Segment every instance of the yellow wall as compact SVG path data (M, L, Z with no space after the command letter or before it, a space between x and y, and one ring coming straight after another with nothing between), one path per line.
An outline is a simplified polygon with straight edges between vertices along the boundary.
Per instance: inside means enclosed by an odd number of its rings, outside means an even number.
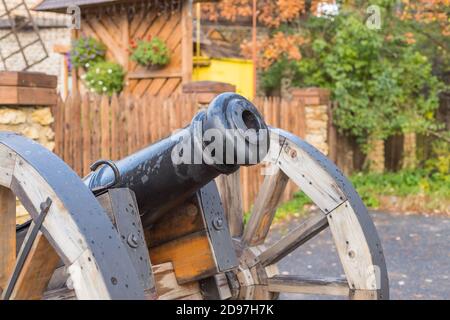
M251 60L227 58L210 58L210 66L202 66L200 67L194 66L193 75L193 80L198 81L203 81L207 80L212 81L217 81L229 83L235 85L238 93L249 99L253 99L253 64Z

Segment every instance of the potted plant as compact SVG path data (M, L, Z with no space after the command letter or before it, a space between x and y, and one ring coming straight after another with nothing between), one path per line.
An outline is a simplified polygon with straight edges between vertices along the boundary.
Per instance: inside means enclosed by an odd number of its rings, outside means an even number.
M160 38L156 37L151 37L147 40L138 40L138 42L133 41L131 42L132 52L131 59L136 62L140 65L151 68L160 68L166 65L170 62L170 55L169 50L164 42Z
M100 94L106 94L111 96L114 93L119 93L123 88L124 79L125 73L121 65L113 62L105 61L101 61L91 66L87 71L82 77L90 91Z
M70 52L70 56L71 64L75 67L81 67L87 69L92 65L96 63L104 60L106 52L106 48L104 44L95 39L91 37L82 37L72 42L72 47Z

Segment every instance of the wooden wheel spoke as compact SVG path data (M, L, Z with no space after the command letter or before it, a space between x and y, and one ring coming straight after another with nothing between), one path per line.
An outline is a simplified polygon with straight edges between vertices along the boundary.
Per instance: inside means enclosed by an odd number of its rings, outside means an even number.
M278 275L268 280L268 290L272 292L295 293L303 294L326 295L348 296L351 293L347 282L345 279L333 278L314 278L298 276L284 275Z
M258 194L248 223L244 231L243 240L244 243L250 246L255 246L263 243L269 231L271 225L278 205L280 201L288 181L289 181L289 177L277 166L272 167L274 173L265 177L265 179Z
M328 226L328 222L326 216L321 212L307 219L287 235L259 255L259 260L264 267L277 262L301 245L319 233Z
M244 226L243 223L243 219L242 198L240 184L240 172L239 170L234 173L229 175L223 175L219 176L216 180L219 191L221 196L222 202L229 227L230 232L233 237L238 237L242 236Z

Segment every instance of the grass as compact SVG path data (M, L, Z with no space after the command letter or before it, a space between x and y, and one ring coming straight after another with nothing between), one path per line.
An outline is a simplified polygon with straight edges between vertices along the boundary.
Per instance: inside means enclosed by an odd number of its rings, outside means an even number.
M450 175L436 172L428 174L425 170L417 169L412 170L379 174L373 173L359 173L352 176L351 181L366 205L370 208L378 208L380 205L380 196L395 196L399 197L416 196L426 196L432 199L450 199Z
M383 206L382 199L383 196L393 196L406 199L407 201L413 197L419 198L417 211L423 211L427 210L434 211L445 211L450 200L450 174L445 174L437 172L427 172L421 169L416 169L397 172L389 172L381 174L375 173L357 173L351 176L350 179L366 206L371 209L378 209ZM275 221L283 221L288 219L303 216L307 211L307 207L313 203L302 191L295 194L293 199L281 205L278 209L275 216ZM248 220L250 213L245 213L245 221Z
M293 199L280 205L277 210L274 218L274 222L276 223L281 221L285 221L291 218L297 218L303 215L307 212L307 206L313 203L303 192L296 192ZM251 213L251 209L250 211L244 214L244 223L247 223Z

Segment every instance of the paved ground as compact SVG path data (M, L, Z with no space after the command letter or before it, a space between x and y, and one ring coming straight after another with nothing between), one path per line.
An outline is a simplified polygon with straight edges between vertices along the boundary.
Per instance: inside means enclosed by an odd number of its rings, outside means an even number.
M382 213L371 213L380 236L384 250L389 275L391 299L450 299L450 217L429 217L421 215L394 215ZM300 274L309 276L338 277L344 276L329 230L328 229L292 253L280 263L280 271L285 274ZM272 242L297 224L292 222L287 225L278 227L276 232L270 237ZM322 299L325 297L283 294L280 299Z

